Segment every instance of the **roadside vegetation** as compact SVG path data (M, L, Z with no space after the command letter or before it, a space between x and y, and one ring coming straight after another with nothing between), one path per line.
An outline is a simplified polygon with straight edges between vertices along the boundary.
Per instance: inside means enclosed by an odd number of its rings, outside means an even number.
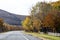
M11 31L18 30L22 30L23 28L19 26L13 25L7 24L9 23L4 23L4 21L1 17L0 19L0 32L4 32Z
M35 36L47 38L53 40L60 40L60 37L52 36L48 35L48 32L56 33L60 33L60 1L55 1L57 2L52 2L48 3L44 2L40 2L36 3L36 5L31 8L30 16L27 16L25 20L23 21L22 22L23 29L28 32L33 32L31 33L30 34ZM42 32L45 34L37 34L41 32ZM37 33L32 33L35 32Z
M58 2L45 3L47 2L39 2L34 6L31 8L31 12L30 13L31 15L26 17L26 18L23 22L22 20L22 25L25 31L40 32L38 31L42 32L41 31L45 33L50 32L55 32L60 33L60 1L56 1Z
M35 32L31 33L33 32L25 32L25 34L31 35L39 38L45 40L60 40L60 37L53 36L46 34L40 34Z

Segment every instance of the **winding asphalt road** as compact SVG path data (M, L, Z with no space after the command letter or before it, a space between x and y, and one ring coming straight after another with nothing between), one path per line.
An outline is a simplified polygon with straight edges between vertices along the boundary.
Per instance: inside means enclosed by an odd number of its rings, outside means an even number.
M27 34L24 34L23 31L9 31L11 32L1 33L0 34L0 40L42 40L38 38Z

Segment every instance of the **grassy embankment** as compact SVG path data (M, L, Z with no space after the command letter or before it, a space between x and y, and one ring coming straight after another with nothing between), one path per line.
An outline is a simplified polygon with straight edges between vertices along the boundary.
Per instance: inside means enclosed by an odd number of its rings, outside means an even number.
M46 39L53 40L60 40L60 37L53 36L45 34L41 34L33 32L34 33L30 32L26 32L24 33L29 34L36 37L41 38L41 37Z

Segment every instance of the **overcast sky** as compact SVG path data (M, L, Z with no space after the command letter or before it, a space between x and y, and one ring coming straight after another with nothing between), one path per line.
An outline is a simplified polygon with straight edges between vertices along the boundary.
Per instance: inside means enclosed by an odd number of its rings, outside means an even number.
M43 0L0 0L0 9L2 9L15 14L22 15L29 15L30 9L30 8L38 2L45 1ZM46 0L46 2L51 1L58 1L56 0Z

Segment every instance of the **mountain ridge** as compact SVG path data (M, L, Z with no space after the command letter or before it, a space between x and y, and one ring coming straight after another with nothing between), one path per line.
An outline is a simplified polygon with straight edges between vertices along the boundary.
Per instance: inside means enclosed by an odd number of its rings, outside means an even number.
M0 9L0 18L3 18L5 23L7 23L13 25L21 25L21 21L23 21L24 20L26 16L24 15L18 15L8 12L4 10Z

